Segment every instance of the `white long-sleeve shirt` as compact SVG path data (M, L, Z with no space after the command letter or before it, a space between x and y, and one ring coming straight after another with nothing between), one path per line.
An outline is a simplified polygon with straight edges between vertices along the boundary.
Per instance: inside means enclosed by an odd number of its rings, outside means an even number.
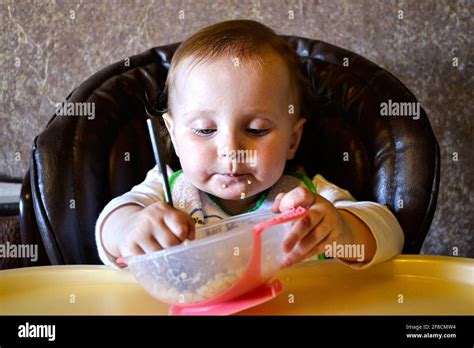
M262 193L260 198L251 211L269 210L277 194L281 192L288 192L297 186L306 186L332 203L336 208L345 210L353 214L363 221L369 228L376 242L376 252L371 261L367 263L347 262L339 260L353 268L362 269L389 259L401 253L404 242L404 234L397 220L386 206L377 203L366 201L357 202L348 191L342 189L324 179L321 175L316 175L311 181L305 174L302 168L295 173L286 173L269 189ZM168 166L167 168L174 207L188 213L195 222L196 227L209 224L232 215L221 206L216 198L194 187L182 171L173 172ZM132 190L110 201L102 211L97 221L95 231L96 240L99 256L104 264L118 267L113 256L104 247L102 241L102 227L107 217L119 207L130 204L136 204L143 207L150 205L159 200L164 200L163 177L156 166L148 172L145 180L141 184L134 186Z

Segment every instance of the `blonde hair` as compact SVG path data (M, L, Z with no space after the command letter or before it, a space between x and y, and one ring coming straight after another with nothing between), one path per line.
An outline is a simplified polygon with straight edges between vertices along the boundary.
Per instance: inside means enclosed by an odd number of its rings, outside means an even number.
M294 50L286 43L270 28L258 22L250 20L232 20L222 22L203 28L180 44L173 56L165 84L164 95L168 96L167 112L172 113L171 92L173 88L177 69L185 60L191 59L189 67L202 63L215 60L223 56L236 57L243 63L248 62L257 66L261 66L265 55L269 50L277 54L288 68L291 86L296 99L294 110L295 115L301 115L301 108L305 94L309 89L309 85L301 70L301 65L298 57Z

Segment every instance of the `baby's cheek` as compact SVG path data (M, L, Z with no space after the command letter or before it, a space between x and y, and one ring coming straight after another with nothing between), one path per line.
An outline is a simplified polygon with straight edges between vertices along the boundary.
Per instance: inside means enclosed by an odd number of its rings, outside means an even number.
M181 156L183 157L182 161L185 161L187 166L191 166L195 168L195 170L199 170L201 168L205 168L210 163L212 163L215 158L214 152L205 145L204 144L200 145L196 144L190 144L185 146L183 150Z
M272 150L268 149L257 152L258 166L258 171L260 175L265 176L265 181L274 181L278 180L282 173L284 169L286 163L286 159L285 154L282 154L283 150L282 150L277 147Z
M181 141L179 148L180 155L179 159L183 170L191 175L195 177L200 176L199 172L206 171L206 168L209 168L215 158L210 150L204 145L200 145L187 141Z

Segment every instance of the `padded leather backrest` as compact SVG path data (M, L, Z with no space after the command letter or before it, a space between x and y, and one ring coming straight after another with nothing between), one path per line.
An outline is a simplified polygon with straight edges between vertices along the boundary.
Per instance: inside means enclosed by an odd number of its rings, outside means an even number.
M25 180L24 196L31 190L31 202L25 202L22 216L22 235L29 239L37 228L29 228L33 215L50 261L54 264L73 263L100 263L96 250L94 235L95 222L103 207L113 198L129 190L144 179L147 172L154 164L145 121L148 116L155 117L166 107L166 99L162 92L172 55L179 44L153 48L130 59L129 64L118 62L94 74L73 91L67 100L71 102L95 102L95 118L63 116L54 116L46 128L34 141L29 173L32 186ZM404 253L418 253L429 228L435 208L439 182L439 148L426 114L422 109L418 121L408 117L380 117L380 104L390 99L394 102L417 102L412 93L393 75L359 55L324 42L291 36L282 36L297 52L313 89L313 98L304 104L309 117L296 158L291 162L303 165L310 176L320 173L329 180L350 191L357 200L371 200L387 205L398 219L405 233ZM175 170L180 168L179 162L172 150L166 154L168 164ZM349 66L343 66L344 58L349 58Z

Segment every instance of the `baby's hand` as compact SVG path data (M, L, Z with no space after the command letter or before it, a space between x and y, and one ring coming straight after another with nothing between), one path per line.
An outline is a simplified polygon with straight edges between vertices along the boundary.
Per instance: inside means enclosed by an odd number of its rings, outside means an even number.
M282 262L282 266L286 267L317 254L324 253L324 245L331 244L335 241L338 244L352 243L352 233L350 227L347 225L339 211L335 208L333 204L321 196L312 192L308 189L303 187L298 187L287 193L281 193L276 197L271 210L276 213L284 212L300 205L308 209L309 213L306 217L302 218L295 223L287 237L284 241L283 248L285 252L289 253Z
M171 207L165 203L160 201L132 213L120 229L122 236L119 241L118 246L120 254L124 257L146 253L149 253L180 244L186 239L194 240L195 234L194 221L185 213Z

